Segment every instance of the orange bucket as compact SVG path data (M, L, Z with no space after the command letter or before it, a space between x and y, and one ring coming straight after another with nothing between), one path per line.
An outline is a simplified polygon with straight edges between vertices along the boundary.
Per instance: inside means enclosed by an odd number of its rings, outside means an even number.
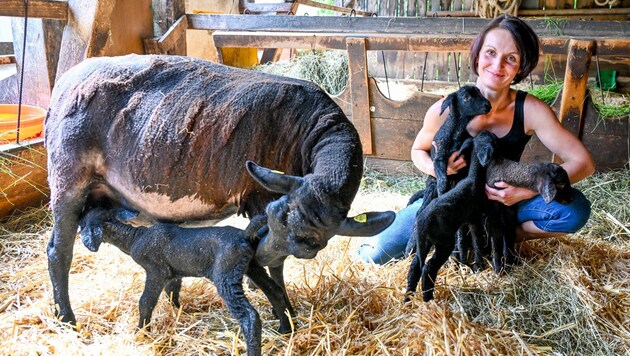
M21 107L19 136L20 140L38 137L42 134L44 120L47 110L34 106L26 105L22 104ZM0 144L5 144L16 140L17 126L18 104L0 104Z

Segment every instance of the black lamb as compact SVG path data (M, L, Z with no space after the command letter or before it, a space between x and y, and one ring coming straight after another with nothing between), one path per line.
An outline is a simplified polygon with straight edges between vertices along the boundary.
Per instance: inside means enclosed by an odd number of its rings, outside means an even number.
M457 230L464 224L470 223L478 218L479 207L485 204L486 197L484 192L485 178L485 168L495 153L496 136L488 132L481 132L475 137L468 176L462 180L453 188L444 194L432 200L425 209L417 212L410 240L415 241L417 252L411 263L407 280L407 293L404 301L409 301L410 296L415 293L420 279L423 295L423 301L433 300L433 290L438 271L449 257L455 247ZM425 263L429 249L434 246L435 250L431 258Z
M276 317L280 319L279 333L287 333L291 331L290 321L284 310L294 313L282 288L268 276L267 272L254 260L255 246L261 232L266 231L266 218L261 215L256 216L244 231L231 226L219 227L185 228L169 223L159 223L149 227L133 227L122 222L135 213L120 209L106 209L97 207L89 210L80 221L82 241L87 248L95 252L103 241L114 245L130 256L145 269L146 275L145 287L139 303L140 317L138 328L147 327L161 291L164 289L174 307L179 307L179 294L183 277L206 277L212 281L227 307L241 325L246 342L248 355L261 355L261 321L258 313L245 297L243 286L243 276L247 275L265 294L271 303Z
M554 200L564 204L569 202L574 198L568 174L563 167L555 163L521 163L500 157L496 157L488 164L486 176L486 184L495 188L495 183L501 181L513 186L526 188L538 192L547 204ZM494 201L488 201L484 213L485 218L484 225L492 251L492 261L494 269L498 273L509 269L515 259L514 249L516 222L515 212L512 208ZM480 249L482 243L473 241L473 252L475 263L480 266L482 253ZM479 238L482 234L478 234L472 238Z
M448 159L454 152L459 151L459 156L470 157L469 152L472 145L472 139L466 129L469 122L476 116L488 113L492 106L476 86L467 85L448 95L442 103L440 115L449 108L448 116L434 137L434 144L431 150L431 156L434 164L435 176L428 176L425 182L425 189L418 192L411 197L408 204L415 202L419 197L424 199L419 211L424 209L434 198L443 194L449 189L451 185L463 179L467 173L466 169L451 177L447 176ZM413 253L415 243L410 239L406 248L406 254Z

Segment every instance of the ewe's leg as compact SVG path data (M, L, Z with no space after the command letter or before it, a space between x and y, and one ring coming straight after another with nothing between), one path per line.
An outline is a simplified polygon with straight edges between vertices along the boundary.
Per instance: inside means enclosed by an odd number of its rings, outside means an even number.
M283 275L284 261L282 264L276 267L268 267L271 278L281 287L284 295L285 303L291 307L291 303L287 293ZM296 312L291 309L291 316L294 317L296 316Z
M60 192L60 188L53 186L51 188L57 189L52 194L51 200L53 204L53 213L54 223L51 237L47 246L48 264L49 273L53 290L55 306L55 315L63 322L68 322L73 325L77 323L70 303L68 289L69 272L73 255L73 245L77 232L79 216L85 203L86 190L80 189L74 189L70 191Z
M435 250L432 256L423 267L421 279L423 295L423 300L427 302L433 299L434 286L438 271L448 259L453 250L455 243L454 241L450 241L449 243L435 246Z
M219 294L223 299L230 313L238 320L243 332L247 346L247 355L261 355L261 323L259 315L247 299L244 293L242 282L242 274L238 275L238 270L237 273L229 274L213 273L213 280Z
M289 311L289 315L295 314L291 305L286 302L284 290L269 276L263 267L252 261L246 274L263 292L271 303L274 315L280 320L279 333L284 334L291 332L291 323L285 311Z
M161 272L157 266L143 266L147 274L143 293L140 299L139 304L140 319L139 320L138 329L145 328L149 330L148 326L150 322L152 313L157 303L160 294L169 279Z
M181 288L182 280L181 278L174 278L169 281L166 285L164 289L170 302L174 307L178 309L180 308L179 297L180 292Z

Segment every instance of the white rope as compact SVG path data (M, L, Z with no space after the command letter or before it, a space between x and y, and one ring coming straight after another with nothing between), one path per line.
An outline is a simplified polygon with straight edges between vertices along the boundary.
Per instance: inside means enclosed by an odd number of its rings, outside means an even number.
M473 6L473 8L477 16L484 18L494 18L501 14L507 13L516 16L521 2L521 0L475 0ZM611 0L616 1L618 0Z
M614 6L618 4L619 0L595 0L595 4L598 6L602 7L605 6L610 7Z

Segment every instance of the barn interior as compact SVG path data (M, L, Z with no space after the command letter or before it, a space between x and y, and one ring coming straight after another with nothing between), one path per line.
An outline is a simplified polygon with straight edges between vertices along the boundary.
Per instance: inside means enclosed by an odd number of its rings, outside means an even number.
M542 39L539 65L519 87L548 101L563 125L582 141L594 157L597 173L577 185L593 203L591 219L581 231L558 238L524 243L519 246L520 264L509 275L499 276L490 270L474 273L468 268L449 263L439 274L435 302L402 304L409 259L379 266L359 262L356 253L361 239L338 236L313 260L288 259L285 271L288 293L297 313L292 334L280 336L268 302L260 291L247 289L247 296L263 317L263 354L484 354L625 354L630 347L630 179L628 175L630 151L630 0L419 1L415 0L290 0L206 0L4 0L0 9L0 108L25 110L32 106L40 124L30 132L30 121L0 123L0 192L0 339L0 354L89 354L118 352L126 354L238 354L246 352L241 332L209 281L198 279L185 280L180 310L173 309L164 297L154 312L154 325L150 332L134 333L138 317L137 302L143 287L144 271L119 250L106 246L97 254L87 251L77 238L71 275L70 293L80 326L71 330L55 320L45 247L53 224L48 206L47 155L41 127L56 80L71 67L90 57L142 54L187 55L238 67L313 80L326 90L358 129L367 168L352 213L374 210L401 210L412 193L421 188L425 177L410 161L409 150L429 106L443 95L477 78L470 68L469 48L476 34L496 15L507 11L524 19ZM559 161L534 137L522 157L525 162ZM248 221L236 215L221 224L244 227Z

